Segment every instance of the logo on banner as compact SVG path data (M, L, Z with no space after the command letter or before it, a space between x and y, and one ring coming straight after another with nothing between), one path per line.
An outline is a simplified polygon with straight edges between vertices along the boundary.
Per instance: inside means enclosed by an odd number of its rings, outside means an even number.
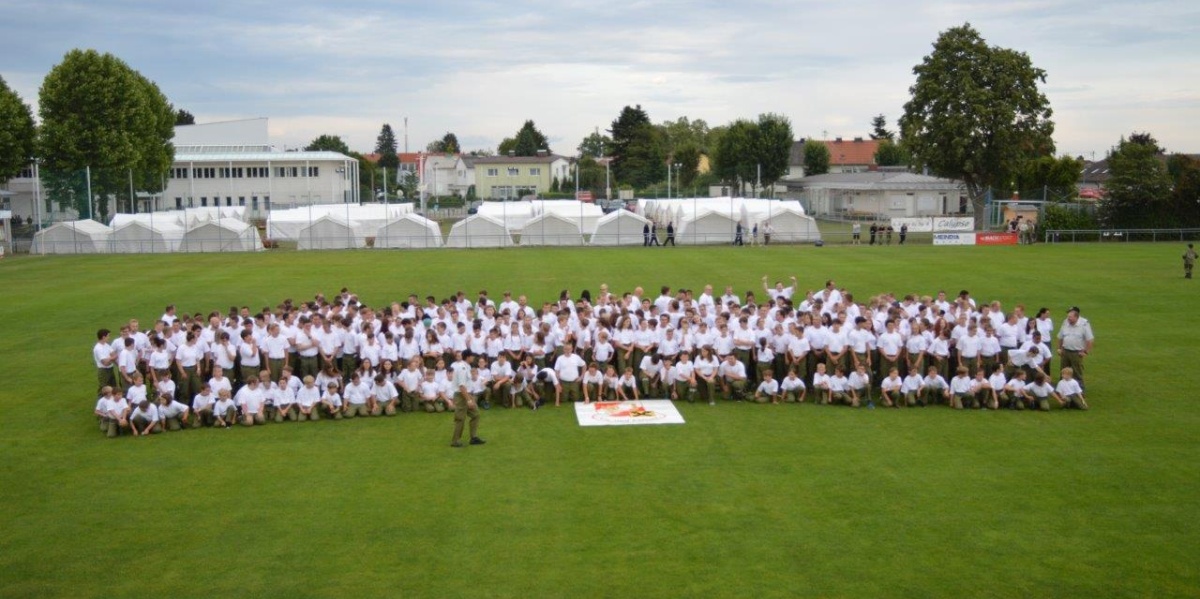
M939 245L943 246L956 245L960 246L969 245L975 245L975 233L935 233L933 236L933 245Z
M972 217L935 217L933 220L933 230L936 232L973 231L975 222Z
M675 405L669 400L645 400L641 401L615 402L597 402L590 404L576 403L575 408L578 421L581 426L633 425L652 424L683 424L684 420Z
M976 234L976 245L1018 245L1018 233L1002 232L1000 233L980 233Z

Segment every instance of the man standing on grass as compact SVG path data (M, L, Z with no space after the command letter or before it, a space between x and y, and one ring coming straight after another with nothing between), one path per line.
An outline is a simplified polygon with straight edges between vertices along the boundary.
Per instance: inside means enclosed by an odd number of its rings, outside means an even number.
M1084 384L1084 358L1090 354L1094 343L1094 336L1088 320L1080 317L1080 311L1078 307L1071 307L1068 313L1066 321L1061 326L1058 334L1059 344L1058 352L1061 358L1061 367L1070 368L1082 388Z
M97 333L97 342L93 349L93 357L97 372L98 390L102 390L106 387L116 387L117 383L113 368L118 356L117 352L113 350L108 340L111 333L109 329L100 329Z
M471 375L471 367L468 362L460 358L451 365L452 376L451 381L454 391L454 426L451 447L458 448L464 447L461 441L465 419L470 418L470 445L481 445L486 442L477 436L478 424L480 413L478 406L470 389L472 384Z
M1197 253L1194 248L1192 243L1188 243L1187 250L1183 256L1185 278L1190 279L1194 277L1192 277L1194 265L1197 258Z

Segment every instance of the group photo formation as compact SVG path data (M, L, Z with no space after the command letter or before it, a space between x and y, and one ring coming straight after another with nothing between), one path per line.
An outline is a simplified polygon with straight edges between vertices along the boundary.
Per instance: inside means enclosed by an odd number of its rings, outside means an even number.
M138 436L193 428L391 416L400 413L455 413L457 444L464 418L470 417L473 444L480 409L536 409L573 402L663 399L714 406L720 403L810 404L872 409L943 407L959 410L1086 410L1084 365L1095 341L1091 326L1074 305L1059 314L1044 306L1031 313L1023 306L975 299L967 290L920 295L883 293L860 299L831 279L812 291L799 291L797 277L773 281L764 275L761 289L746 291L660 287L656 297L641 288L613 292L606 284L574 295L568 290L535 308L525 295L456 292L446 297L410 295L403 301L372 306L348 289L299 302L288 299L273 307L230 306L227 310L188 313L171 304L145 328L139 318L97 332L93 353L99 386L95 409L100 431L109 437Z

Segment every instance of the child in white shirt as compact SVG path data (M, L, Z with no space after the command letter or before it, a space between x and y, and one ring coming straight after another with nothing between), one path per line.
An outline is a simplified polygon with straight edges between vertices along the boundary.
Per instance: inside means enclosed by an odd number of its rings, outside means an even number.
M1058 396L1061 405L1066 408L1076 408L1081 410L1085 410L1089 409L1083 394L1083 391L1078 381L1074 377L1073 368L1067 367L1062 369L1061 374L1061 378L1056 387L1055 391Z
M327 383L325 393L321 399L320 409L326 416L335 420L340 420L343 416L343 401L339 391L339 382L332 381Z
M794 369L789 369L787 376L780 382L780 391L783 401L790 403L803 403L806 395L806 388L803 379L799 377Z
M892 367L889 371L888 376L880 383L881 389L881 396L885 406L897 408L906 403L905 398L901 390L903 386L903 380L900 378L898 368Z
M762 371L763 380L758 386L754 394L754 400L758 403L765 403L769 402L773 404L780 404L779 382L774 379L773 370L767 369Z
M959 366L956 371L956 375L950 382L950 399L952 408L960 410L973 401L972 387L973 383L967 366Z

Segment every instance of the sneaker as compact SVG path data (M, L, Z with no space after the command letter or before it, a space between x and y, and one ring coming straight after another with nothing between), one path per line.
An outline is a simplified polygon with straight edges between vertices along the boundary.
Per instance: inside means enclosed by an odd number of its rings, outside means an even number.
M450 447L455 448L462 448L463 444L459 441L455 441L450 444Z
M486 441L478 437L474 437L469 440L470 445L481 445L486 443Z
M483 400L485 401L480 402L480 407L485 410L490 410L491 405L489 401Z

